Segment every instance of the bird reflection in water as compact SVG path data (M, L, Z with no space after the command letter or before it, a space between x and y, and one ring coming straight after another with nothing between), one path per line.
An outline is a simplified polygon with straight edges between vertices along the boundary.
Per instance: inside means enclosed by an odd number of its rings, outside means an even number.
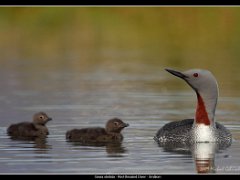
M11 136L10 139L12 139L12 140L26 143L33 144L33 148L36 148L36 151L43 152L43 150L45 151L49 149L51 149L51 145L48 144L47 141L46 137L17 137Z
M195 162L196 170L199 173L215 173L215 153L217 149L217 144L215 143L195 143L192 147L192 148L191 152Z
M72 145L77 147L82 146L99 147L105 147L106 153L107 151L108 156L114 157L118 156L116 157L122 156L120 155L127 152L126 147L122 146L122 142L100 142L102 143L98 142L83 142L71 141L67 141Z
M223 146L215 142L202 142L190 144L176 143L160 143L159 141L158 145L164 149L164 151L169 152L181 154L187 154L191 155L194 160L195 165L197 174L198 173L216 173L215 158L215 152L216 154L219 150L223 150L229 147L227 146Z

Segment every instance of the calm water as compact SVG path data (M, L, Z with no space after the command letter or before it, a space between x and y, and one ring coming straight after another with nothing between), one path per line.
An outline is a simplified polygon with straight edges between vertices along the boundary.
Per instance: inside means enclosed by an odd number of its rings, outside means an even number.
M1 84L0 93L1 104L0 139L0 173L79 173L83 174L104 173L197 173L197 160L189 153L177 152L170 152L160 147L154 142L153 137L159 128L169 121L193 117L196 100L194 92L182 81L164 71L165 67L152 65L147 63L131 61L115 61L107 60L95 65L89 62L82 63L79 59L72 58L65 62L58 62L42 61L34 59L30 60L12 60L5 62L4 66L0 67L0 80ZM220 88L220 98L216 115L218 120L231 130L234 140L230 148L216 152L210 152L210 165L216 173L240 173L240 124L239 117L240 99L237 93L240 89L229 89L220 83L220 87L224 87L222 93ZM65 132L70 129L98 126L104 126L106 121L113 117L118 117L131 125L123 130L124 140L120 146L108 146L98 147L73 144L65 140ZM46 140L26 141L11 140L6 134L6 128L12 123L23 121L31 121L32 115L39 111L44 111L54 120L48 123L50 134ZM216 79L224 79L222 75ZM203 152L209 147L203 147Z
M81 174L110 173L156 173L160 174L185 173L189 174L196 173L210 167L212 173L240 173L240 94L240 53L239 49L240 19L240 9L236 7L208 7L204 8L184 7L158 7L150 8L124 7L114 8L78 7L74 8L54 7L25 8L1 7L0 12L0 115L0 173L77 173ZM194 117L196 98L194 92L186 83L163 70L167 67L182 70L197 68L209 69L217 78L220 91L220 96L216 113L216 119L227 127L232 132L234 140L232 144L228 149L215 151L214 144L203 144L193 148L192 154L181 149L176 153L159 147L153 138L159 128L171 121ZM65 138L66 131L73 128L104 126L106 121L114 116L131 125L123 130L124 140L119 146L110 145L106 146L83 146L67 142ZM10 124L25 121L31 121L32 115L39 111L44 111L54 119L47 124L50 134L46 140L26 141L11 140L6 134L6 129Z

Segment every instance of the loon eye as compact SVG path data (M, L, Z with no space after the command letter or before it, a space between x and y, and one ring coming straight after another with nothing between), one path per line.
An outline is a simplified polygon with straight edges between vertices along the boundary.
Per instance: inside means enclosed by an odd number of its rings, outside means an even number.
M38 117L41 119L43 119L43 116Z
M200 75L198 73L194 73L193 75L194 77L198 77Z
M119 123L118 122L114 122L114 125L117 126L118 126Z

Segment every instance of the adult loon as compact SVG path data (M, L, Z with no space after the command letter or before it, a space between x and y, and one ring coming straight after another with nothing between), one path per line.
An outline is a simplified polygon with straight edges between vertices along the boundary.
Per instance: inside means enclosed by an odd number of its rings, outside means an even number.
M164 69L174 75L182 79L189 84L196 93L197 97L197 104L196 111L194 119L187 119L168 123L158 130L154 139L156 141L162 144L174 144L174 146L178 144L191 144L197 142L215 142L221 146L227 147L231 145L232 137L231 133L224 126L217 122L215 122L215 111L217 103L218 95L218 87L217 82L215 78L212 73L207 70L197 69L193 69L182 72L177 71L169 69Z

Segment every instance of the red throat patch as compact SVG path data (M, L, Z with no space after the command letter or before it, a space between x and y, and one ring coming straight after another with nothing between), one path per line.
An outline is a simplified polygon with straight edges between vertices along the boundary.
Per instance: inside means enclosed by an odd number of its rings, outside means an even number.
M205 106L204 102L200 94L198 92L197 95L198 101L197 108L195 117L196 119L196 123L199 124L210 125L210 120L209 120L207 112Z

